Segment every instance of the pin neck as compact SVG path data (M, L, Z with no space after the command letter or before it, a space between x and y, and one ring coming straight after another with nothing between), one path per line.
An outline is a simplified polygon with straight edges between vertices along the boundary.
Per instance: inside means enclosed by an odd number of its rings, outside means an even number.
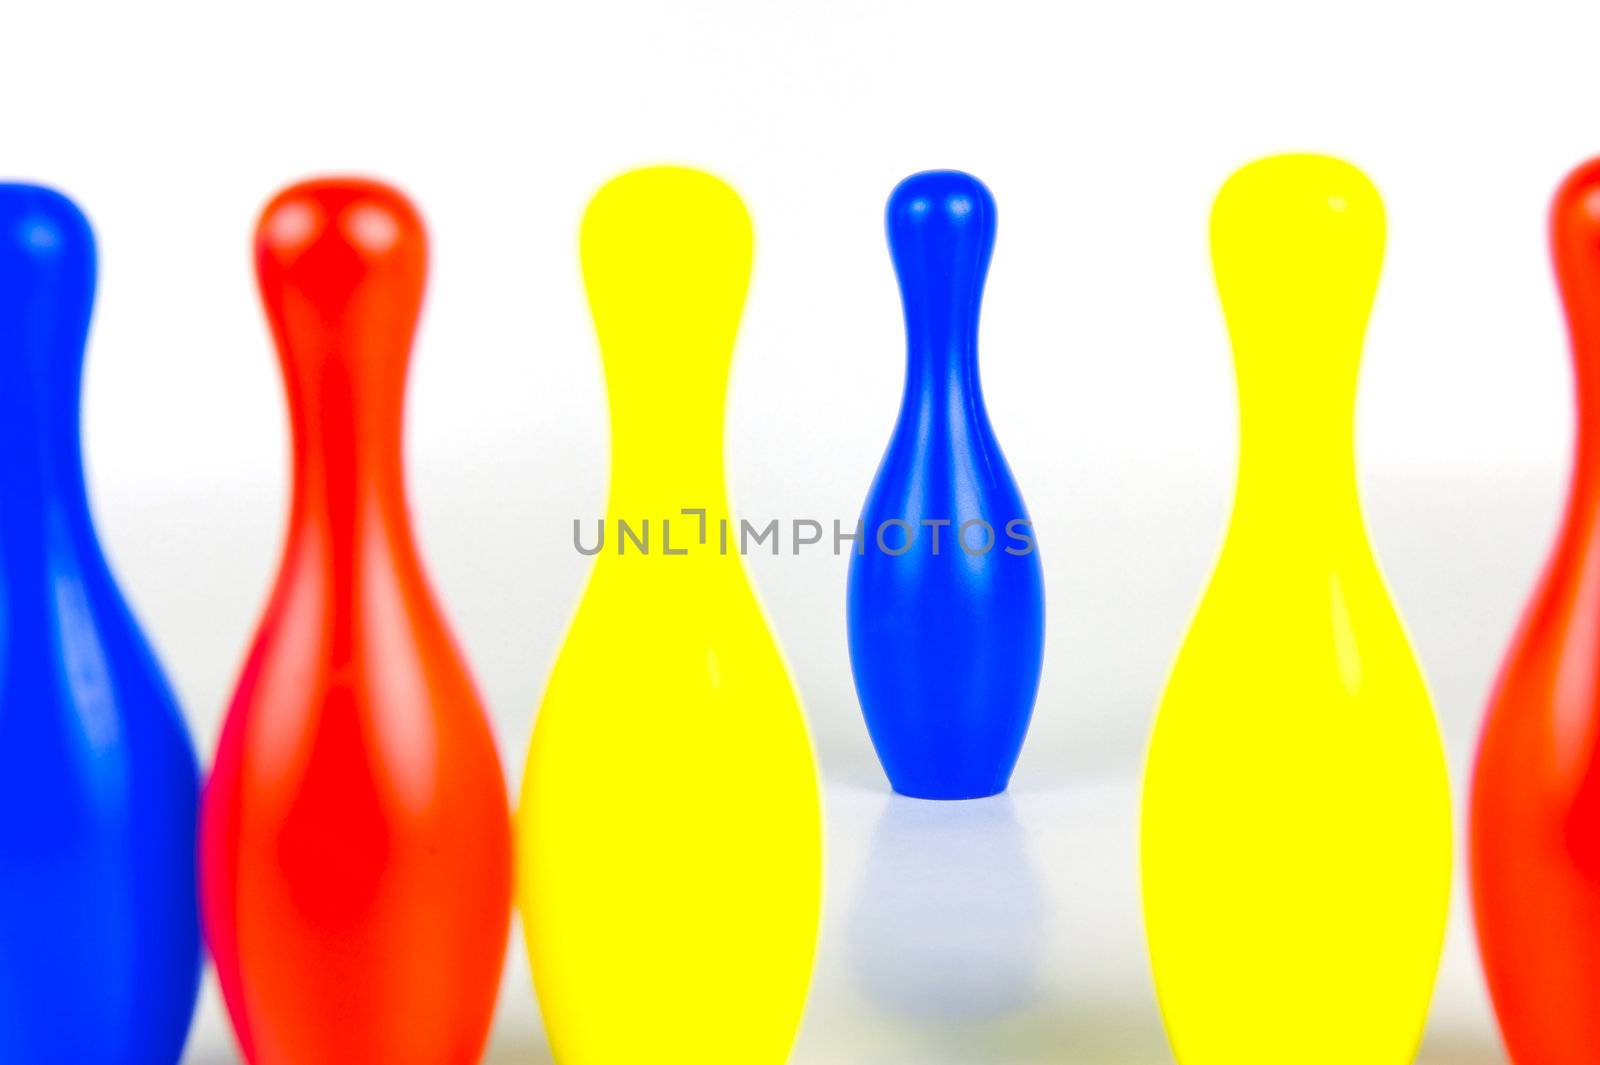
M83 329L70 330L71 336L31 336L8 320L0 326L0 573L0 585L19 587L55 572L59 565L51 561L63 552L95 548L81 452L79 404ZM31 322L35 331L46 323Z
M724 455L724 419L721 384L708 380L702 389L674 389L680 397L705 394L705 403L667 404L645 389L611 390L611 473L607 516L632 522L675 517L685 508L704 508L712 520L727 515Z
M1579 391L1573 460L1568 507L1568 521L1576 521L1587 527L1600 526L1600 395L1588 396Z
M1360 520L1354 449L1354 381L1322 381L1309 395L1282 388L1255 390L1240 386L1239 470L1235 506L1235 523L1278 528L1313 523L1320 527Z
M31 377L20 380L15 366L9 366L0 379L0 590L8 585L18 589L58 571L62 555L95 550L95 537L90 517L78 435L79 423L76 388L64 389L59 381Z
M1600 268L1584 257L1576 263L1557 261L1564 269L1564 301L1573 355L1576 410L1576 430L1572 482L1572 507L1588 522L1600 521L1600 301L1590 296L1600 278ZM1586 273L1579 267L1589 267L1592 271Z
M0 456L0 498L7 503L53 499L59 503L80 504L85 497L80 437L79 390L75 355L71 371L52 365L49 359L0 355ZM8 515L28 508L0 505L0 512Z
M972 250L967 257L975 262L952 263L953 255L912 255L902 248L895 264L900 278L907 353L907 399L957 407L981 401L978 364L978 337L980 304L988 257Z
M982 394L978 367L975 328L969 336L909 333L916 338L908 343L905 400L908 405L931 405L952 410L974 410L982 408Z
M978 331L982 289L986 272L987 244L981 249L969 249L963 269L952 267L952 260L960 260L947 252L936 256L901 254L895 263L900 280L907 345L907 371L902 407L908 418L932 414L947 423L982 417L983 401L978 364Z
M288 374L293 444L292 530L295 538L317 537L336 556L355 560L374 536L385 542L409 544L402 460L402 398L399 380L359 381L346 361L333 357L314 361L309 371ZM304 368L306 360L296 360L295 367Z

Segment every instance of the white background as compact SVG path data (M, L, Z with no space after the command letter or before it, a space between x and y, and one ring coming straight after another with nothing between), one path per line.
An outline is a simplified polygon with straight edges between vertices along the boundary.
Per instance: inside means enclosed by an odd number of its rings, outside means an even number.
M599 516L606 473L606 410L574 252L579 214L596 185L625 167L668 160L711 168L741 190L757 224L756 272L732 384L728 450L736 504L744 516L854 519L893 421L903 367L898 298L881 230L883 200L899 177L932 166L973 170L996 194L1001 228L983 317L982 362L993 421L1037 522L1048 584L1048 661L1033 732L1009 799L950 807L891 800L859 723L843 640L844 561L823 553L753 560L752 571L802 688L825 770L830 838L829 899L814 996L795 1061L847 1063L1166 1062L1136 905L1136 778L1151 713L1226 522L1235 439L1231 370L1204 244L1210 198L1231 169L1263 153L1302 148L1347 156L1374 177L1390 209L1389 256L1368 343L1359 414L1359 456L1371 530L1438 700L1459 795L1491 674L1558 516L1572 419L1566 347L1547 261L1544 212L1561 174L1600 147L1594 68L1600 6L1580 4L992 3L914 2L479 4L6 3L0 16L0 173L57 185L84 204L101 238L103 281L89 357L85 427L94 504L109 554L171 672L206 760L275 564L284 518L287 439L276 367L255 301L248 243L256 210L278 185L309 174L355 170L394 179L415 197L431 225L435 262L410 391L408 452L414 514L432 574L491 704L511 783L516 781L541 688L588 566L569 546L572 518ZM1458 879L1455 916L1423 1060L1454 1065L1500 1062ZM546 1062L520 940L513 940L492 1060ZM188 1059L197 1065L234 1061L223 1014L208 989Z

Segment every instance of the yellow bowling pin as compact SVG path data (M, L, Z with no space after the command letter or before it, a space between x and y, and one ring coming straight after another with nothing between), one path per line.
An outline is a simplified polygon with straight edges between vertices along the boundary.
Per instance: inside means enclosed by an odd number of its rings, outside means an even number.
M1369 545L1360 511L1353 453L1353 415L1361 344L1381 265L1386 225L1381 200L1366 176L1345 162L1309 154L1262 159L1237 171L1218 194L1210 223L1214 270L1235 356L1240 412L1239 474L1231 523L1213 577L1175 664L1156 721L1145 770L1141 831L1144 910L1153 971L1168 1033L1180 1065L1402 1065L1414 1057L1428 1010L1445 925L1451 864L1451 807L1441 743L1424 682Z
M604 544L546 690L532 737L519 814L519 897L538 996L557 1061L567 1065L777 1065L788 1058L807 994L819 920L822 868L820 809L815 762L798 698L739 559L737 522L730 519L723 465L724 402L731 356L750 273L753 239L748 214L734 190L707 174L677 167L625 173L605 186L587 208L581 231L582 268L605 366L612 423L612 470ZM635 538L649 519L649 554Z

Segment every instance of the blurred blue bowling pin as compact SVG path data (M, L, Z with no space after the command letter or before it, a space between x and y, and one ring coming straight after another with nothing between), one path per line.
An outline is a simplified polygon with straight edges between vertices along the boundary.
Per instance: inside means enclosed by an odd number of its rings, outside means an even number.
M887 209L888 237L901 291L907 337L907 378L898 422L867 500L848 580L849 647L856 688L876 751L895 791L928 800L976 798L1003 792L1009 781L1031 718L1042 667L1044 611L1041 567L1029 517L990 425L979 382L977 340L981 297L996 232L994 199L979 180L958 171L930 171L907 178L892 192Z
M91 523L80 450L79 407L83 353L93 295L96 256L91 230L76 206L53 190L0 183L0 1061L17 1065L172 1065L179 1059L195 1002L201 962L195 871L198 771L194 752L167 683L115 584Z

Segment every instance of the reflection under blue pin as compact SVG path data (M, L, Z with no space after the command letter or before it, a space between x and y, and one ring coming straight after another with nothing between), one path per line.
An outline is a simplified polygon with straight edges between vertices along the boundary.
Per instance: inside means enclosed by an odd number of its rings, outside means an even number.
M983 402L977 362L977 336L982 291L994 242L996 215L993 197L978 179L957 171L929 171L905 179L890 196L887 213L888 237L901 291L907 337L907 379L897 425L863 509L862 537L852 558L848 586L849 647L856 688L876 751L894 789L907 796L932 799L977 798L1005 790L1020 752L1034 707L1042 665L1044 613L1042 573L1028 514L998 444Z
M193 749L167 683L114 582L92 526L81 459L79 410L82 363L97 266L88 222L69 200L46 188L0 183L0 1061L11 1063L71 1062L75 1065L174 1065L183 1049L199 983L201 951L196 901L195 848L198 771Z

